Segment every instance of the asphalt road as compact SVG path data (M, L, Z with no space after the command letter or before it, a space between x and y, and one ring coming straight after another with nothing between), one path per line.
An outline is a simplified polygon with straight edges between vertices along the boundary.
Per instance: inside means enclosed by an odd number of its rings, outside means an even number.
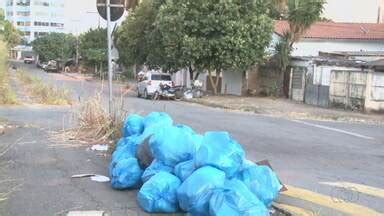
M189 125L198 132L225 130L230 132L234 138L240 142L246 150L248 159L255 161L268 159L284 183L291 189L289 193L281 195L278 201L286 207L299 212L309 211L321 215L347 215L355 212L355 215L364 215L376 213L380 215L384 213L384 127L376 125L310 121L281 118L276 118L253 114L229 111L174 101L151 101L138 98L132 93L124 98L124 108L129 111L144 114L154 111L164 111L170 114L175 122ZM0 136L0 145L13 142L22 136L24 138L8 152L5 159L9 160L7 172L10 177L21 182L21 189L11 194L8 203L2 209L1 215L52 215L75 209L88 210L102 209L112 212L116 215L128 215L141 214L136 205L134 192L119 192L111 190L106 184L95 183L87 180L70 180L72 174L95 172L106 175L108 159L99 157L93 152L85 151L84 147L76 148L52 147L53 141L48 137L54 131L69 126L70 107L20 106L22 107L0 107L0 117L8 119L12 123L26 127L11 130L4 136ZM25 70L50 82L72 90L75 100L82 100L100 91L107 97L107 90L102 88L100 82L92 81L76 80L60 74L46 74L30 65ZM118 97L123 85L118 85L114 92Z

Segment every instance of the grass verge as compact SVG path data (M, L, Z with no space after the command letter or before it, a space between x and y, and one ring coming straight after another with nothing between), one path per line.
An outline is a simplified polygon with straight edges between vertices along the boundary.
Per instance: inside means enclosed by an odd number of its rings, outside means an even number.
M30 75L23 71L19 70L17 73L17 78L24 84L31 94L33 98L37 103L49 105L71 105L72 103L70 93L68 90L44 83L42 79Z
M17 104L17 98L15 93L11 88L9 84L9 78L7 60L7 53L8 53L6 45L3 41L0 40L0 105L12 105Z

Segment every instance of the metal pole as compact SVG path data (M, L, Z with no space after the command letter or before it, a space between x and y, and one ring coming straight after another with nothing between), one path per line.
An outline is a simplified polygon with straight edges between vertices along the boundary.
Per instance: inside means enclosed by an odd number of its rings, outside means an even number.
M110 4L110 0L106 0L107 12L107 28L108 46L108 70L109 88L109 112L110 116L112 114L113 98L112 79L112 53L111 49L112 45L111 32L111 17Z

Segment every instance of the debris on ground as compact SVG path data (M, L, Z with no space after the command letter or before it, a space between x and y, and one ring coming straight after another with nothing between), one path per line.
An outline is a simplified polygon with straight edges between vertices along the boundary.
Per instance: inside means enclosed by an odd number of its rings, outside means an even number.
M96 176L92 176L91 179L93 181L102 183L109 182L110 182L110 178L106 176L98 175L94 175Z
M109 147L109 145L107 144L96 144L98 145L93 145L90 149L90 150L95 151L108 151Z
M139 188L138 203L147 213L174 213L183 211L195 215L269 215L269 209L283 187L274 171L267 165L254 163L246 159L246 154L240 143L233 139L228 132L208 132L204 134L198 134L191 128L185 125L174 125L170 116L165 113L154 112L144 117L133 115L128 116L124 123L122 137L116 145L109 169L112 187L117 190L134 189Z
M92 181L99 182L103 183L111 181L110 180L110 178L106 176L94 174L77 174L79 175L74 175L70 177L73 178L90 178Z

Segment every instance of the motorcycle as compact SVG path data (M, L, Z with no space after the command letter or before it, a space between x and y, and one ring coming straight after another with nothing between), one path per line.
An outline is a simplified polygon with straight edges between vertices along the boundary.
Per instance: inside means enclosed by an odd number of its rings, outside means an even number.
M167 84L163 84L161 83L158 88L154 94L152 99L155 100L159 100L161 97L171 99L175 99L176 95L176 90L171 86Z

